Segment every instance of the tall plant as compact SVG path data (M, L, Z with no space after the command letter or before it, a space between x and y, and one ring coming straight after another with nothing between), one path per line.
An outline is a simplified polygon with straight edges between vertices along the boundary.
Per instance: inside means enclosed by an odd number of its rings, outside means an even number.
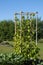
M15 27L17 28L16 35L14 37L14 43L15 41L14 46L14 50L16 54L22 54L25 59L32 58L33 59L38 57L39 48L37 47L35 43L32 39L32 37L34 34L34 30L32 22L32 18L31 20L29 19L25 19L24 15L23 17L22 15L21 26L22 29L20 29L20 24L19 26L20 22L18 24L18 20L16 23L17 26ZM21 39L20 36L20 30L21 32Z

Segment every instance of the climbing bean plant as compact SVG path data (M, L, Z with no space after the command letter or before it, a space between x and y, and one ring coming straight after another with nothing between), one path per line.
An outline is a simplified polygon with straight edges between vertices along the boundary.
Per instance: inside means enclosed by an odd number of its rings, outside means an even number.
M34 28L32 22L32 18L31 20L29 19L25 19L24 15L23 17L22 15L21 25L21 29L20 26L20 20L16 22L16 30L17 28L16 32L16 36L15 34L13 40L14 38L14 51L16 54L20 54L24 56L23 57L26 59L30 59L28 58L33 59L34 59L38 58L39 54L38 51L39 53L39 49L36 45L33 39L32 38L34 34ZM20 35L20 31L21 33L21 38Z

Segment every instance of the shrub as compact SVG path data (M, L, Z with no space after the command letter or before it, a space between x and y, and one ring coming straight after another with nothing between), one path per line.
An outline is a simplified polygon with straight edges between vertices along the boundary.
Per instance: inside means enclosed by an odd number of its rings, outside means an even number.
M35 65L40 64L41 65L43 62L42 63L39 59L35 59L31 58L25 59L25 57L21 54L17 55L19 54L15 54L14 53L10 54L0 54L0 64L3 65Z

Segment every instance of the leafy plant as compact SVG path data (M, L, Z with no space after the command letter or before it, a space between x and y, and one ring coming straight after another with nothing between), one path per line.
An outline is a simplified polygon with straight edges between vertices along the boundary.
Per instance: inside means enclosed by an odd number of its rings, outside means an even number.
M14 39L14 41L15 43L14 43L14 50L16 54L22 54L25 59L27 59L30 58L31 59L32 58L32 59L35 59L38 58L39 55L38 53L39 52L39 48L36 45L33 39L32 39L34 34L34 27L33 28L32 19L31 20L30 19L28 20L27 19L25 20L25 18L22 18L22 20L21 21L23 22L21 23L21 28L19 26L16 26L17 29L16 31L16 34L13 39ZM17 25L17 23L18 21L16 22L16 25ZM19 30L22 30L19 32ZM20 36L21 33L21 36ZM20 23L19 24L20 25ZM22 29L21 29L22 28Z

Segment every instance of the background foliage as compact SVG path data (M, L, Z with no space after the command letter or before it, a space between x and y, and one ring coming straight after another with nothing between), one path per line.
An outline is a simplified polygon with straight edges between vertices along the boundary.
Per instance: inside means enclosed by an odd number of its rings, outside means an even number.
M6 20L2 21L0 23L0 42L3 41L8 40L12 40L13 39L14 31L14 22L11 20L8 21Z

